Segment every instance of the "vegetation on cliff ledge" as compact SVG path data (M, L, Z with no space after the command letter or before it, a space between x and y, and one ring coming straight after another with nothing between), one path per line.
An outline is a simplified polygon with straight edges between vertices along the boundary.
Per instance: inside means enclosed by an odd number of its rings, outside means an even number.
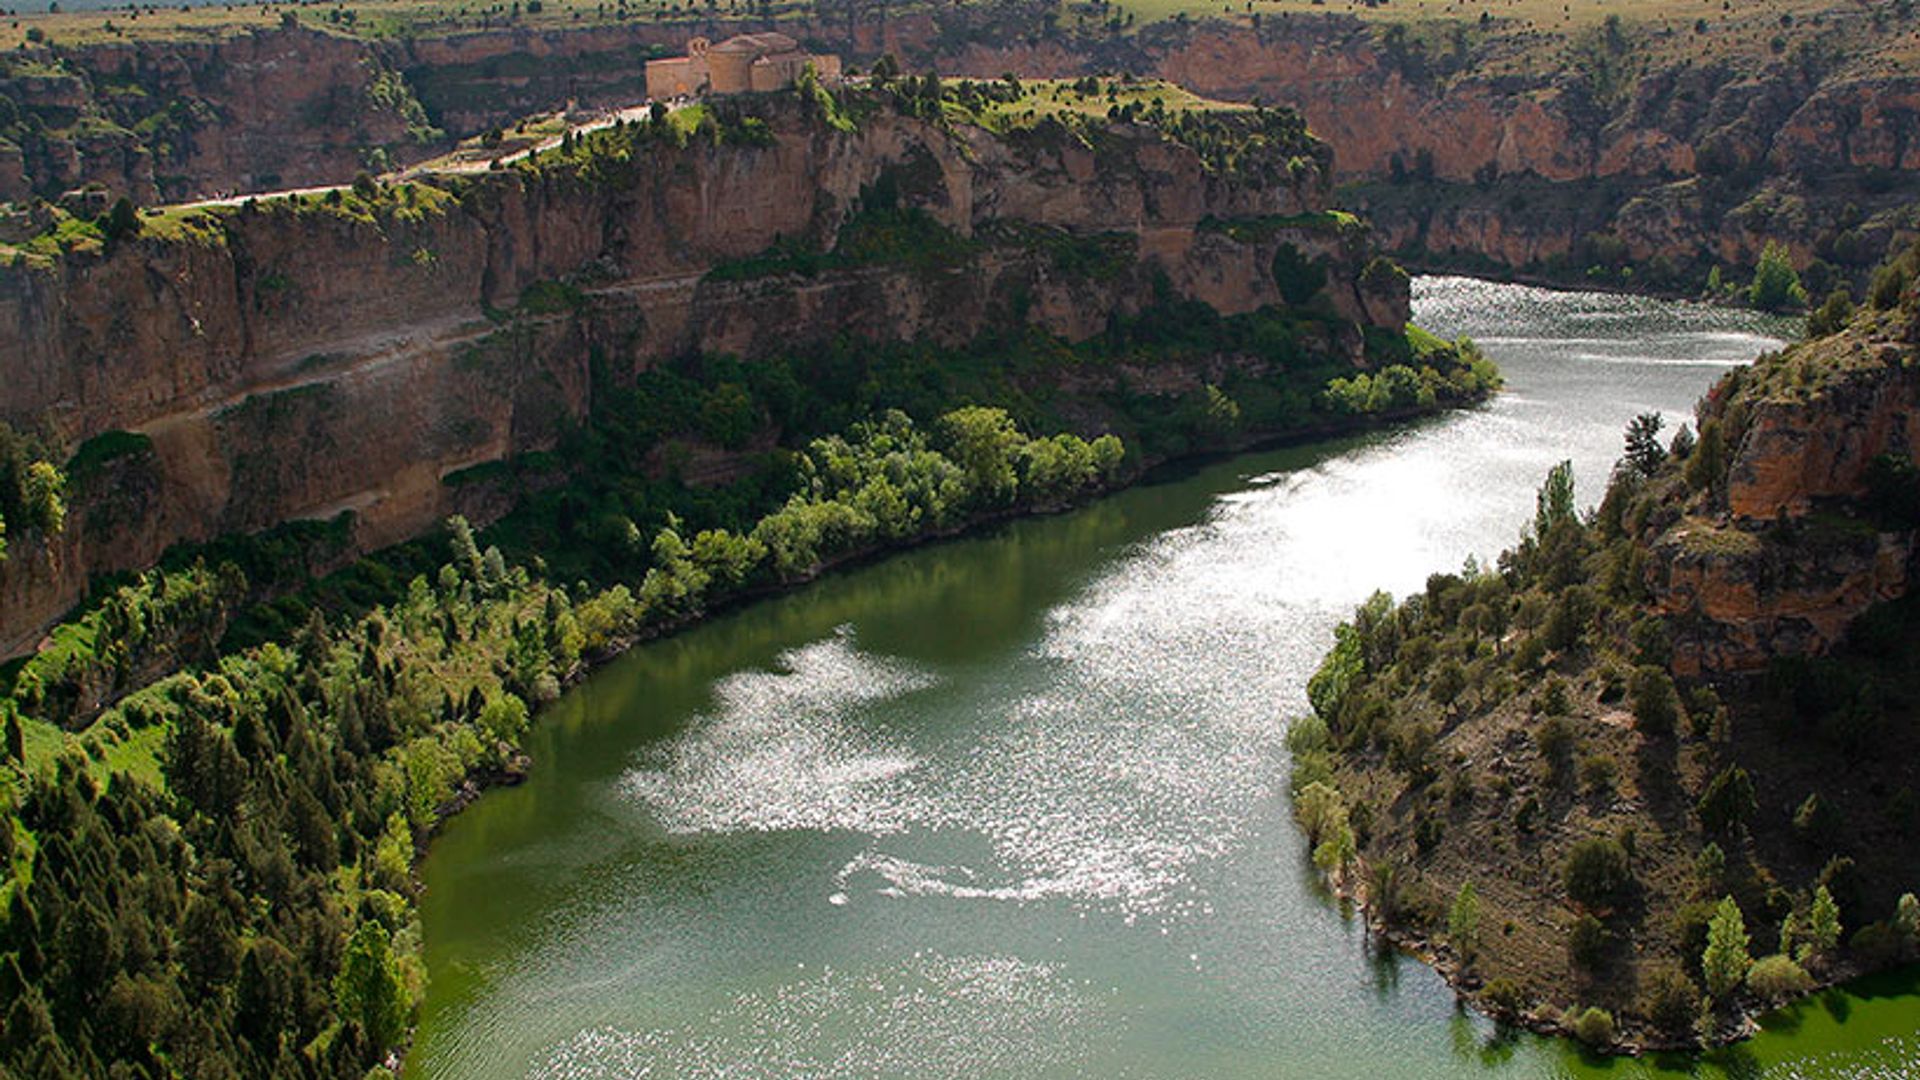
M8 527L11 522L15 532L42 541L60 532L64 525L66 474L48 459L52 454L39 440L24 436L5 423L0 423L0 561L7 557Z
M1915 550L1920 487L1902 431L1847 443L1834 468L1849 484L1804 500L1780 491L1776 510L1730 503L1731 490L1769 472L1753 432L1763 411L1809 440L1850 440L1861 401L1906 400L1913 390L1915 296L1892 289L1842 331L1729 374L1669 443L1657 415L1637 418L1598 508L1577 514L1570 467L1555 468L1540 491L1535 521L1495 566L1432 575L1424 590L1398 603L1377 593L1343 627L1309 689L1314 712L1291 727L1295 807L1320 867L1397 942L1433 959L1459 990L1495 1016L1627 1050L1728 1040L1747 1032L1749 1015L1820 986L1920 956L1918 798L1920 605L1905 589ZM1843 585L1864 561L1898 564L1896 597L1868 608L1874 588ZM1832 618L1848 629L1829 644L1808 628ZM1909 276L1920 256L1909 251L1884 272ZM1726 606L1710 590L1748 590L1749 601Z

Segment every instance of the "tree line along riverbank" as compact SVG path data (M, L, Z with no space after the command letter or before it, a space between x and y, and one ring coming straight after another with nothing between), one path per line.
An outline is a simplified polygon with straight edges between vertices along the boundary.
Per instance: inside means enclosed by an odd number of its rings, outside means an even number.
M1392 940L1433 962L1464 997L1501 1020L1574 1036L1602 1050L1632 1052L1726 1042L1751 1033L1755 1014L1818 989L1920 956L1914 829L1916 812L1913 564L1920 492L1911 439L1917 253L1908 249L1880 267L1886 287L1824 334L1728 373L1676 431L1651 414L1635 420L1597 508L1576 513L1570 468L1555 469L1540 492L1536 517L1495 565L1433 574L1423 590L1397 602L1379 593L1347 622L1309 689L1314 711L1291 728L1294 803L1322 871Z

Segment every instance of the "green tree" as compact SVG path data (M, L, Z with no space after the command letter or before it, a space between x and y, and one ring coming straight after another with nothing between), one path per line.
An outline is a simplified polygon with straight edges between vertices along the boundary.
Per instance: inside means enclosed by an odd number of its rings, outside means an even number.
M1723 884L1727 868L1726 857L1722 848L1716 843L1709 841L1696 858L1694 865L1695 876L1703 890L1710 892L1719 890Z
M1751 305L1764 311L1782 312L1806 307L1807 297L1785 246L1770 240L1764 248L1747 295Z
M1896 904L1895 913L1892 923L1894 929L1900 936L1908 953L1911 954L1916 948L1920 948L1920 899L1912 893L1905 893L1900 896Z
M1327 263L1324 258L1310 259L1291 243L1282 243L1277 249L1272 262L1272 272L1282 297L1288 305L1297 306L1306 304L1325 287L1327 280Z
M1597 971L1604 962L1613 937L1602 922L1591 914L1582 914L1574 922L1569 932L1568 943L1569 958L1576 966L1589 972Z
M1739 905L1729 896L1720 901L1708 925L1707 945L1702 955L1702 969L1708 991L1715 999L1723 999L1742 985L1752 964L1749 948L1749 939Z
M291 1039L298 1035L297 1020L302 977L298 960L277 939L259 938L248 946L241 964L235 988L235 1025L239 1032L259 1051L271 1050L283 1035Z
M1316 780L1302 788L1294 801L1296 817L1307 834L1310 844L1316 846L1339 826L1348 822L1348 812L1337 790L1327 783Z
M945 436L949 456L965 470L973 500L982 505L1002 505L1013 500L1016 490L1014 466L1015 451L1024 440L1005 410L969 405L941 416L940 427Z
M188 905L180 936L181 963L196 990L204 993L230 982L236 973L240 962L241 944L230 915L222 904L204 897L197 897Z
M1821 848L1830 847L1840 835L1841 823L1837 814L1817 791L1807 797L1796 810L1792 820L1793 829L1799 838L1810 845Z
M42 459L28 465L21 482L21 499L28 523L50 535L62 532L66 513L64 500L65 488L65 476L57 467Z
M1725 432L1719 419L1714 418L1705 421L1701 426L1697 442L1687 460L1685 479L1693 491L1709 491L1716 499L1721 492L1729 465Z
M1801 953L1802 961L1827 957L1837 947L1842 931L1840 909L1828 888L1823 885L1816 888L1803 929L1805 940Z
M122 196L115 201L105 216L101 228L109 242L118 242L136 237L143 227L137 210L128 197Z
M1743 828L1757 808L1754 785L1748 773L1738 765L1727 767L1711 781L1696 807L1703 826L1710 832L1721 835L1733 835Z
M1652 968L1643 979L1639 1007L1641 1012L1662 1031L1675 1033L1689 1031L1699 1013L1700 992L1688 976L1670 963L1663 963Z
M1537 495L1536 516L1534 524L1534 536L1544 540L1557 524L1576 521L1574 500L1575 494L1572 461L1565 460L1552 467Z
M483 561L470 523L462 515L452 515L446 521L453 563L465 576L468 581L476 582L480 579Z
M382 1051L397 1044L406 1029L409 1007L398 964L392 953L388 932L376 922L365 922L358 927L348 943L342 965L334 983L335 1000L341 1016L360 1025L374 1049Z
M1356 839L1348 822L1343 819L1334 824L1328 831L1327 838L1314 848L1312 857L1315 865L1324 872L1332 874L1343 870L1352 863L1357 854Z
M1618 841L1610 837L1590 837L1577 842L1570 851L1565 862L1563 879L1569 895L1577 902L1589 907L1603 907L1617 902L1634 880L1628 853Z
M1650 735L1667 735L1673 731L1681 710L1681 702L1673 680L1664 668L1651 665L1643 665L1635 669L1629 680L1629 701L1638 729Z
M1653 475L1665 460L1667 451L1658 438L1664 423L1662 415L1658 412L1638 414L1629 422L1625 436L1625 461L1632 470L1643 477Z
M1480 903L1474 883L1469 881L1462 884L1450 907L1448 915L1448 935L1456 950L1465 958L1470 959L1477 950L1480 916Z

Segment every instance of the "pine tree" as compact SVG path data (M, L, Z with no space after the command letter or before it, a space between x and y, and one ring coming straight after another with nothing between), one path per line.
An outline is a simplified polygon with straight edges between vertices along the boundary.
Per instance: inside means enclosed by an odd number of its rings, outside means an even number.
M1806 943L1801 954L1802 961L1830 954L1837 945L1841 934L1841 922L1839 908L1828 888L1823 885L1816 889L1804 928Z
M1461 886L1450 908L1448 918L1448 934L1456 949L1465 958L1470 958L1477 948L1480 913L1480 904L1474 884L1469 880Z
M1554 526L1563 522L1575 520L1573 471L1571 460L1559 462L1552 468L1537 495L1535 530L1536 537L1544 539Z
M1625 460L1633 471L1644 477L1653 475L1665 460L1667 452L1658 439L1664 422L1659 412L1638 414L1628 425L1625 437Z
M1749 939L1741 912L1731 896L1721 899L1708 926L1708 942L1702 957L1702 968L1709 993L1716 999L1724 998L1741 986L1752 963L1749 951Z

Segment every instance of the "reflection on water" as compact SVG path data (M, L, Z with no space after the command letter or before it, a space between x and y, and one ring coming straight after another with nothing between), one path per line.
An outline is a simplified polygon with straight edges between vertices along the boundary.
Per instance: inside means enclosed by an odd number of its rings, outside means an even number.
M1491 405L1380 436L1223 461L1060 517L1024 522L859 569L637 651L556 704L536 731L534 780L488 797L451 826L429 861L425 911L432 990L410 1070L420 1077L837 1076L1657 1076L1661 1064L1586 1062L1557 1043L1504 1033L1460 1009L1432 973L1368 942L1358 920L1325 897L1286 813L1282 730L1339 618L1376 586L1402 593L1473 555L1485 561L1516 536L1544 470L1570 456L1592 499L1634 412L1684 414L1720 369L1753 355L1779 327L1747 314L1426 278L1416 308L1435 331L1479 337L1507 372L1511 390ZM1852 1016L1808 1005L1748 1047L1679 1068L1707 1076L1884 1076L1915 1063L1912 985L1847 998Z

